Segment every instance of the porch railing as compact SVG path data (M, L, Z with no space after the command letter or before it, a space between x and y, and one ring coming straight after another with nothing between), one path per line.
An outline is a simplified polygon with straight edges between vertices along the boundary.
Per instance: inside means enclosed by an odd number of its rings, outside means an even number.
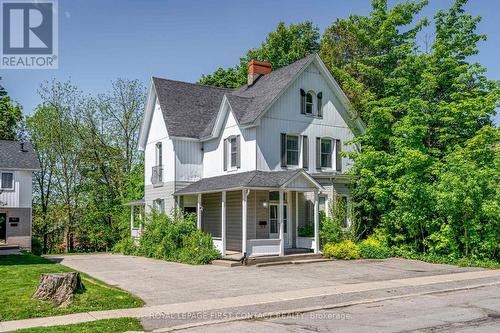
M163 166L161 165L157 165L159 166L153 166L152 168L152 172L151 181L153 185L158 185L163 183Z

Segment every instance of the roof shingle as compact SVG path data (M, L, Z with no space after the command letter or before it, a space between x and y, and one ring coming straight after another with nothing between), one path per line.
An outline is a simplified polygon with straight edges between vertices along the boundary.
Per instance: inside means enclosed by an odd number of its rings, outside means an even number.
M21 143L17 141L5 140L0 140L0 168L9 169L22 169L35 170L39 169L39 163L32 146L31 143L27 142L24 143L24 151L21 151Z
M226 96L239 123L246 124L253 122L261 115L280 93L293 79L300 70L314 58L314 53L287 66L260 77L250 86L246 85L236 89L229 89L163 79L154 77L153 82L163 114L169 135L173 136L194 138L199 139L209 136L213 128L224 94Z

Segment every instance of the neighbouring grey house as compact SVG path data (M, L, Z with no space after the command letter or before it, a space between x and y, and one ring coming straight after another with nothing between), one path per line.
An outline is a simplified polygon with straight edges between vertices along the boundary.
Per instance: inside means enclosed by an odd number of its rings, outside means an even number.
M352 161L342 155L342 151L355 151L360 148L349 142L364 131L364 125L344 94L319 57L314 54L273 72L269 62L251 61L249 65L248 84L236 89L227 89L156 78L152 78L140 134L139 149L145 153L145 198L132 203L131 232L134 237L140 237L142 227L138 211L155 209L167 213L175 209L197 213L198 228L211 234L221 254L237 252L250 256L273 255L284 255L288 249L301 248L319 252L319 210L327 212L333 198L339 195L348 207L350 195L348 171ZM299 233L300 228L307 225L313 227L314 237L302 237Z
M15 245L27 250L31 250L32 224L32 178L33 172L39 170L39 163L31 144L16 141L0 140L0 244L7 245Z

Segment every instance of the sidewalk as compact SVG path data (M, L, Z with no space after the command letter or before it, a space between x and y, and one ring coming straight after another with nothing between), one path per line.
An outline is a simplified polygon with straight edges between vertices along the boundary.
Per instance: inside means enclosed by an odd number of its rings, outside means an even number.
M97 320L126 317L145 318L152 318L184 313L203 312L244 307L256 307L269 304L314 298L323 298L329 296L336 296L340 299L349 294L387 290L392 289L404 289L409 294L415 292L415 287L439 285L463 281L469 281L481 279L494 279L493 284L500 284L500 270L492 270L488 271L477 271L429 276L352 284L296 290L230 297L180 303L151 306L140 308L90 312L50 317L29 319L4 322L0 322L0 333L19 329L43 326L51 326L72 324Z

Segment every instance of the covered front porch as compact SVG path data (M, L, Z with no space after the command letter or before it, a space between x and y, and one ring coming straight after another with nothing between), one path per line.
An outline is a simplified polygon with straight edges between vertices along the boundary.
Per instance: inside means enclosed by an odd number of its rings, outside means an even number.
M319 253L319 194L323 187L301 169L273 172L255 171L203 179L176 192L180 208L191 212L195 206L197 214L197 224L198 228L211 234L215 245L224 257L232 257L236 258L274 255L283 256L288 253L307 252ZM314 232L313 237L299 237L298 227L305 224L307 216L311 216Z

